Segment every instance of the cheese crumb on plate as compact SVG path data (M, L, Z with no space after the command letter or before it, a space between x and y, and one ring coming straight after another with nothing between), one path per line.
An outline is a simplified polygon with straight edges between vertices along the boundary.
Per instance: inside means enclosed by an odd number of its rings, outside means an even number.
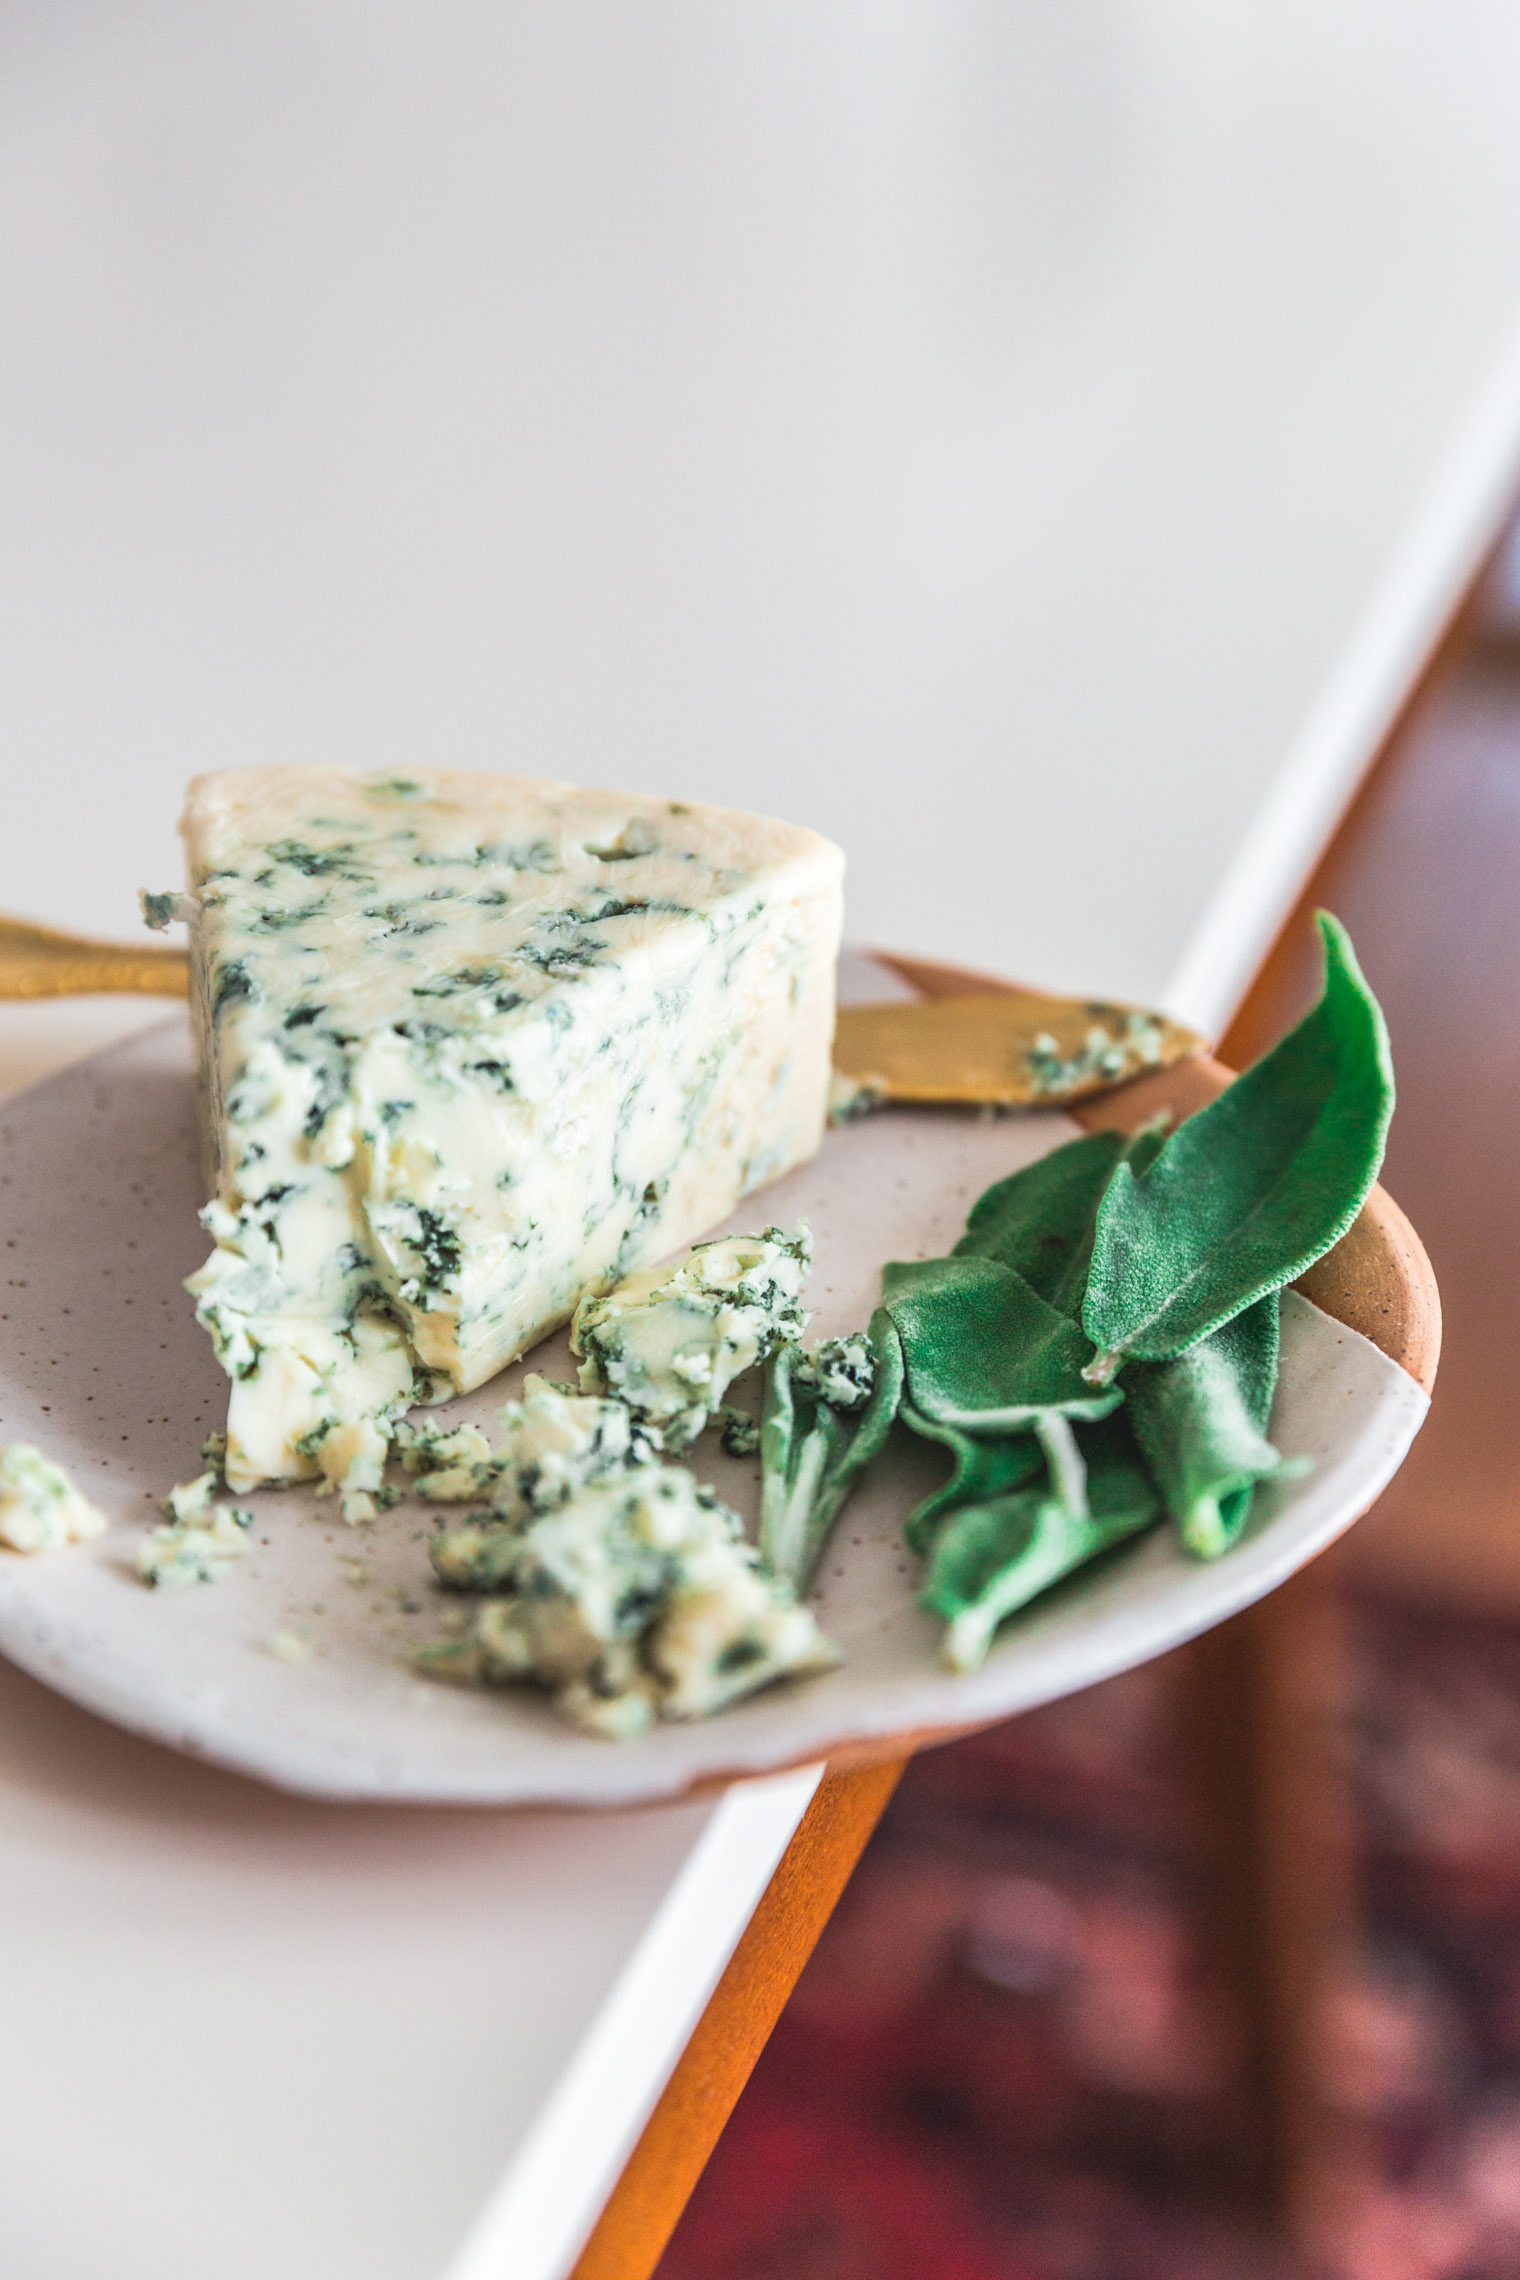
M813 1617L761 1564L734 1512L684 1468L647 1458L570 1491L525 1518L443 1533L431 1547L435 1570L445 1583L491 1592L468 1639L421 1652L420 1667L477 1683L508 1684L529 1680L549 1689L560 1713L590 1732L626 1740L659 1719L701 1718L777 1679L831 1668L840 1657Z
M13 1443L0 1449L0 1543L17 1552L31 1554L100 1536L108 1526L105 1517L77 1490L66 1471L29 1443Z
M583 1299L572 1322L571 1350L582 1358L582 1387L607 1392L626 1402L657 1445L675 1454L691 1445L720 1407L730 1384L789 1340L799 1338L810 1317L799 1301L802 1285L812 1262L812 1243L805 1226L792 1235L771 1226L760 1236L732 1236L696 1245L677 1265L630 1276L608 1294Z
M214 1503L219 1481L215 1470L208 1470L193 1481L173 1487L161 1501L168 1522L155 1528L138 1550L137 1569L143 1581L160 1590L177 1591L196 1583L218 1581L233 1562L246 1555L253 1518L251 1510Z

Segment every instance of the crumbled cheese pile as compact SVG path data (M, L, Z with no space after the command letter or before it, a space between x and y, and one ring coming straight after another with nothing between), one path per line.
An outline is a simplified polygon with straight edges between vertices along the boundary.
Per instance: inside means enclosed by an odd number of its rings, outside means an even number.
M488 1595L467 1638L423 1651L422 1666L436 1675L491 1685L531 1680L549 1690L560 1713L591 1732L619 1739L644 1731L654 1719L704 1716L780 1676L827 1668L839 1659L810 1612L764 1569L734 1513L687 1471L655 1456L620 1401L570 1396L532 1379L524 1402L505 1410L506 1440L493 1458L488 1512L434 1537L429 1553L441 1583Z
M654 1720L703 1717L779 1678L828 1668L840 1658L813 1618L745 1540L740 1521L715 1493L662 1453L688 1447L715 1414L724 1417L725 1437L753 1446L754 1423L722 1402L730 1382L784 1344L798 1341L808 1319L799 1297L812 1252L806 1231L701 1243L676 1268L634 1276L605 1298L582 1304L572 1334L587 1389L577 1395L530 1376L523 1399L502 1411L503 1438L493 1449L473 1426L442 1435L419 1425L404 1436L403 1460L434 1499L477 1500L481 1511L433 1537L429 1556L441 1584L485 1597L468 1636L422 1651L421 1666L436 1675L487 1685L533 1681L549 1691L559 1712L586 1730L613 1739L643 1732ZM854 1340L819 1349L813 1363L854 1395L863 1362Z
M723 1399L732 1381L786 1345L820 1398L848 1410L869 1394L872 1360L868 1339L833 1339L804 1356L802 1285L812 1257L808 1232L774 1229L697 1244L674 1268L636 1275L578 1311L572 1343L583 1358L581 1391L529 1374L520 1400L505 1405L494 1440L476 1425L397 1420L388 1448L425 1501L475 1507L433 1535L428 1552L439 1585L478 1600L467 1628L418 1654L418 1666L435 1676L484 1686L536 1683L565 1718L598 1737L627 1738L659 1720L703 1717L780 1678L824 1670L840 1658L813 1615L745 1539L740 1519L712 1490L671 1460L717 1418L729 1449L753 1451L758 1424ZM246 1551L253 1514L218 1502L222 1449L210 1443L207 1470L163 1499L167 1519L140 1548L139 1573L162 1590L215 1579ZM280 1660L305 1660L311 1643L282 1632L265 1644ZM371 1510L403 1494L375 1474Z
M847 1415L864 1407L875 1385L876 1361L869 1338L863 1332L822 1342L815 1350L800 1357L793 1378L794 1385L812 1393L816 1399Z
M492 1450L484 1432L469 1422L452 1429L402 1419L395 1428L392 1445L406 1472L414 1477L418 1494L432 1501L465 1501L483 1494L492 1476Z
M433 1671L494 1685L532 1680L550 1690L557 1710L584 1729L613 1739L644 1732L653 1720L704 1717L779 1677L830 1668L840 1657L809 1611L765 1571L732 1512L685 1469L657 1460L625 1481L590 1489L522 1529L468 1530L435 1546L440 1577L488 1576L490 1592L469 1638L424 1652Z
M12 1443L0 1449L0 1542L14 1551L31 1554L100 1536L108 1526L105 1517L77 1490L65 1470L28 1443Z

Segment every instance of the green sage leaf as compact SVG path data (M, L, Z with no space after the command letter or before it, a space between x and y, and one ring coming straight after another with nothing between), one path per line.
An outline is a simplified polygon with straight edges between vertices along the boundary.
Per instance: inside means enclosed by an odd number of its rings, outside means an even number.
M908 1398L921 1415L975 1434L1033 1430L1038 1411L1053 1409L1068 1416L1093 1420L1117 1405L1113 1393L1095 1393L1082 1374L1091 1347L1079 1325L1050 1305L1017 1270L991 1259L973 1256L890 1264L883 1269L883 1302L901 1339Z
M1147 1168L1164 1143L1164 1130L1151 1125L1134 1134L1103 1130L1065 1144L986 1190L974 1205L953 1255L989 1257L1017 1271L1052 1307L1074 1319L1080 1317L1101 1203L1117 1164L1126 1160L1137 1174Z
M1161 1508L1157 1492L1140 1461L1125 1417L1113 1416L1083 1432L1090 1510L1078 1518L1046 1490L1027 1488L959 1509L945 1521L935 1541L920 1605L947 1621L941 1655L950 1668L963 1673L980 1667L1000 1623L1070 1573L1152 1522Z
M1245 1527L1258 1481L1291 1476L1307 1468L1305 1461L1284 1459L1265 1438L1278 1374L1280 1295L1271 1292L1182 1355L1164 1362L1134 1364L1126 1373L1127 1415L1185 1549L1200 1558L1214 1558L1231 1548Z
M1182 1123L1139 1178L1127 1163L1117 1164L1101 1206L1082 1319L1099 1357L1089 1368L1093 1382L1104 1382L1126 1357L1158 1361L1180 1354L1254 1302L1300 1275L1347 1231L1359 1212L1381 1164L1395 1094L1386 1027L1339 921L1319 913L1325 960L1325 988L1317 1005L1291 1033L1212 1102Z
M920 1555L928 1554L943 1519L963 1505L988 1503L1024 1485L1042 1469L1043 1454L1032 1434L1010 1435L1000 1439L980 1439L955 1427L942 1425L905 1404L901 1412L902 1422L918 1435L939 1442L951 1452L953 1467L943 1483L909 1512L903 1528L910 1548Z
M1081 1375L1086 1342L1078 1324L1049 1305L1017 1271L994 1260L962 1257L886 1267L883 1300L901 1336L907 1387L912 1411L937 1423L976 1436L1035 1435L1049 1465L1052 1492L1074 1517L1086 1514L1085 1465L1073 1432L1073 1420L1094 1420L1108 1414L1123 1396L1115 1389L1094 1394Z

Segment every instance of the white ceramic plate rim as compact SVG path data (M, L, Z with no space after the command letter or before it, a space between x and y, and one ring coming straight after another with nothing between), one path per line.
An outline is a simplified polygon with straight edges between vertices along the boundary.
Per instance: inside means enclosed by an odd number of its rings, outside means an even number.
M1285 1303L1283 1397L1275 1427L1281 1445L1316 1457L1310 1478L1266 1495L1246 1541L1221 1562L1191 1563L1161 1529L1087 1570L1006 1627L982 1672L953 1677L934 1663L935 1626L917 1612L897 1525L912 1496L892 1470L927 1461L918 1448L882 1466L847 1509L822 1576L821 1617L852 1650L843 1671L761 1695L710 1722L664 1726L634 1744L603 1744L559 1724L536 1695L464 1696L414 1677L344 1595L340 1579L367 1549L307 1502L293 1519L285 1492L263 1584L251 1575L164 1602L122 1574L155 1486L183 1476L186 1445L170 1391L114 1464L96 1451L89 1462L107 1482L134 1466L134 1501L103 1546L0 1562L0 1650L81 1705L139 1733L292 1790L330 1798L489 1804L631 1804L868 1745L992 1722L1093 1683L1179 1644L1262 1597L1337 1537L1374 1499L1398 1466L1429 1406L1418 1386L1367 1341L1290 1293ZM0 1114L13 1167L31 1150L37 1176L18 1230L54 1215L53 1286L31 1299L32 1338L0 1352L4 1436L47 1439L66 1404L22 1401L17 1376L56 1390L41 1344L67 1289L88 1306L89 1230L59 1203L58 1185L122 1177L115 1218L183 1265L196 1252L181 1163L170 1226L151 1170L129 1181L131 1155L191 1150L183 1025L177 1019L10 1102ZM821 1335L861 1320L877 1267L897 1247L848 1217L868 1208L896 1233L916 1221L915 1148L959 1191L942 1204L936 1188L930 1247L947 1247L980 1183L1073 1131L1061 1116L1009 1119L995 1128L952 1112L888 1112L831 1141L819 1163L740 1207L738 1224L763 1223L798 1182L825 1196L825 1220L844 1215L848 1273L829 1274L828 1225L820 1225ZM297 1567L305 1589L342 1602L322 1617L332 1639L309 1671L278 1667L240 1623L261 1590L262 1624ZM195 1386L212 1421L219 1390L167 1265L154 1268L140 1297L160 1310L168 1367ZM395 1594L426 1561L397 1538L376 1555ZM153 1375L134 1314L118 1400ZM696 1462L739 1501L728 1459ZM502 1379L470 1400L486 1414L510 1387ZM102 1169L104 1135L128 1168ZM129 1189L141 1217L122 1222ZM135 1444L158 1435L151 1463ZM177 1139L154 1139L166 1115Z

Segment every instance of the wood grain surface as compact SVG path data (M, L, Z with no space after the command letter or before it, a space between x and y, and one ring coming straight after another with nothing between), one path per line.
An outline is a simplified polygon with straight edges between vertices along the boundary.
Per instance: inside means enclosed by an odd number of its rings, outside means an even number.
M648 2280L735 2103L901 1774L903 1759L858 1772L825 1775L573 2271L571 2280Z

